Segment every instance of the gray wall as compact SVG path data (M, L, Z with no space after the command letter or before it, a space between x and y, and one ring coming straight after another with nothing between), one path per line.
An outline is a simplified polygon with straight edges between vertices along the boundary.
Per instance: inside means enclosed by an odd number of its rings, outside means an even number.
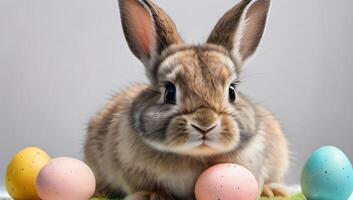
M7 163L15 152L26 146L36 146L44 149L53 156L70 156L81 158L86 124L89 119L115 91L126 86L130 83L146 81L141 64L131 54L123 37L119 16L117 2L113 0L60 0L55 1L41 0L0 0L0 180L3 180ZM353 65L353 13L353 0L332 1L312 0L274 0L268 28L262 44L255 59L248 65L244 73L241 89L257 102L269 107L280 120L291 145L292 157L292 167L287 178L290 183L298 182L301 168L304 161L313 150L323 145L336 145L342 149L353 159L352 135L353 131ZM238 1L202 0L181 0L175 1L159 0L160 5L167 10L175 21L185 39L192 42L204 41L213 26L221 15Z

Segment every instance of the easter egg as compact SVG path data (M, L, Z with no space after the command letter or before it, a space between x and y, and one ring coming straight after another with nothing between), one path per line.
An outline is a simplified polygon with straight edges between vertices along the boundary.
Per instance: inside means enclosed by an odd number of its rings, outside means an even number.
M47 153L40 149L32 147L30 147L22 150L17 153L12 159L9 164L7 168L6 177L6 187L9 194L13 199L39 199L36 190L35 184L37 175L42 168L44 166L51 160Z
M249 170L241 166L235 164L229 163L222 164L218 164L208 169L201 174L196 183L195 188L195 195L197 200L215 200L219 199L224 200L233 200L237 199L246 200L256 200L259 195L259 187L256 179Z
M42 200L57 200L61 199L70 200L87 200L91 198L94 193L96 184L94 175L91 169L83 162L79 160L71 158L65 157L59 157L61 158L56 158L49 162L49 164L42 168L37 178L36 185L38 194Z
M313 200L347 200L350 196L352 192L353 188L353 171L351 163L344 153L339 149L335 147L330 146L326 146L318 149L312 154L306 163L303 170L301 180L301 186L304 194L308 199Z

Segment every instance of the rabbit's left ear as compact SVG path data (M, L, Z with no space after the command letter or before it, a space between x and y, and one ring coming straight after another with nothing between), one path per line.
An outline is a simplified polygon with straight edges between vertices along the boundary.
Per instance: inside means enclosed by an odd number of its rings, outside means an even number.
M263 35L271 2L271 0L243 0L230 10L220 19L211 33L209 37L207 42L213 44L220 45L232 52L237 59L242 63L243 63L250 57L254 54L258 46Z
M181 40L174 23L166 13L159 7L149 0L119 0L121 18L124 32L126 39L131 50L136 57L141 60L146 67L148 72L150 71L149 66L154 57L159 55L167 48L171 45L181 43Z

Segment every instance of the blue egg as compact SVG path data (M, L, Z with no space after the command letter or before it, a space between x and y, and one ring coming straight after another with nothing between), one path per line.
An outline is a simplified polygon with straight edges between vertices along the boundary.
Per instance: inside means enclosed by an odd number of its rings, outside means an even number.
M326 146L318 149L312 154L306 163L303 170L301 180L301 186L304 194L308 200L347 200L352 193L353 189L353 173L352 164L344 153L339 149L335 147L330 146Z

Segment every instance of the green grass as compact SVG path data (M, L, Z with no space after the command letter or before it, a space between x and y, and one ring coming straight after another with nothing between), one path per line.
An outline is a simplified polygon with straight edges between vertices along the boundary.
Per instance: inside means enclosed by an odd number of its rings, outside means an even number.
M303 194L299 194L295 195L289 198L260 198L260 200L306 200L306 199Z
M305 195L299 194L297 195L295 195L289 198L260 198L260 200L305 200L307 199L303 196ZM93 198L90 200L123 200L121 199L114 199L98 198Z

